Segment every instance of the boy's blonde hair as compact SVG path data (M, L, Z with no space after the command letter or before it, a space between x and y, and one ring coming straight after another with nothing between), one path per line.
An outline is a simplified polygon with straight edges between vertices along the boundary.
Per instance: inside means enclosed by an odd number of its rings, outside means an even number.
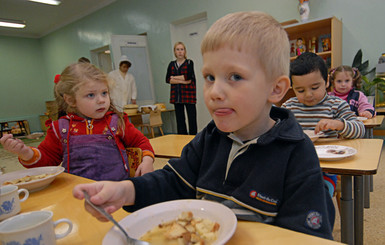
M76 113L76 108L72 107L65 102L64 98L64 94L68 95L75 103L75 94L78 90L80 86L90 81L105 83L108 87L109 85L107 74L106 74L95 66L89 63L75 63L66 67L63 71L60 76L60 80L55 86L55 96L59 114ZM118 114L120 118L119 125L125 125L120 122L124 122L122 113L119 113L111 101L109 111L112 111Z
M207 52L215 51L226 45L239 50L246 50L252 52L261 65L269 79L273 80L282 75L289 76L290 54L290 47L288 37L286 32L279 23L271 16L265 13L257 11L251 11L249 12L238 12L229 14L216 21L208 30L201 44L201 51L202 55Z

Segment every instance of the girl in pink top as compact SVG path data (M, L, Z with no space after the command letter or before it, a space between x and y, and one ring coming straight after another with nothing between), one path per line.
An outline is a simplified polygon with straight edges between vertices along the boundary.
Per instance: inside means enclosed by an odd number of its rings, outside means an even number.
M361 75L357 68L353 68L349 66L343 65L338 67L331 70L329 74L330 83L332 84L334 89L328 94L336 96L348 102L351 110L355 112L357 116L365 117L369 119L375 115L375 110L372 104L368 103L368 98L364 94L364 93L355 89L361 87Z

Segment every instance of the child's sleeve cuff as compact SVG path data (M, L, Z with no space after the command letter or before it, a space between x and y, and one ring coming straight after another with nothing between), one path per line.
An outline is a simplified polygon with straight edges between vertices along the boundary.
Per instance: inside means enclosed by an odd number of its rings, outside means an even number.
M40 159L41 155L39 150L33 147L29 147L33 150L34 155L33 156L30 160L26 161L21 159L20 157L18 158L20 163L24 165L31 165L35 163Z
M143 158L145 156L149 156L153 158L154 160L155 158L154 154L150 151L148 150L144 150L142 153Z

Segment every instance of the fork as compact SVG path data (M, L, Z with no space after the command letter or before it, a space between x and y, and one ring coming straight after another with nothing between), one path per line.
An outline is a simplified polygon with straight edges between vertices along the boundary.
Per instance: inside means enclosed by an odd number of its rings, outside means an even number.
M127 242L127 244L132 245L150 245L150 243L132 238L130 237L122 226L108 213L100 206L93 204L90 200L90 198L88 194L85 190L83 190L84 196L87 203L105 217L112 222L113 222L114 225L121 230L126 238Z

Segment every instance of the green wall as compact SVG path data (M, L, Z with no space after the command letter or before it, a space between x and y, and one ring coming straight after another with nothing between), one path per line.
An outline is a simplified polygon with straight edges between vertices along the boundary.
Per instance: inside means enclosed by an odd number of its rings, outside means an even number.
M310 18L321 18L327 16L335 16L342 20L343 28L343 65L351 65L354 57L358 50L362 48L363 54L363 60L369 60L369 67L372 68L378 63L378 59L385 50L384 14L385 6L385 0L372 0L368 1L354 0L324 0L312 1L310 0Z
M0 91L0 121L21 120L28 120L32 129L40 129L38 115L44 113L45 109L45 101L51 97L52 90L47 88L46 70L43 63L43 59L41 53L41 49L40 40L36 39L16 38L0 36L0 82L1 86Z
M96 12L39 39L31 39L0 36L0 81L1 85L0 108L0 121L23 118L29 120L33 131L40 131L38 116L45 112L45 100L53 100L53 79L54 75L61 72L65 66L75 61L81 56L90 57L90 50L110 44L110 35L135 35L143 33L147 33L150 58L157 100L167 102L169 97L169 86L165 84L164 79L168 62L173 59L170 35L170 23L204 12L207 13L208 22L209 26L217 19L230 12L250 10L259 10L269 13L281 22L293 19L299 19L297 8L298 0L272 0L268 1L256 0L167 0L163 1L145 0L119 0ZM369 59L371 67L375 65L381 53L385 51L382 29L381 17L385 4L384 0L372 0L370 6L366 1L354 0L319 0L310 2L310 18L320 18L332 16L342 19L343 25L343 61L347 66L351 64L354 54L361 48L364 54L364 59ZM359 11L365 12L366 16L357 18Z

